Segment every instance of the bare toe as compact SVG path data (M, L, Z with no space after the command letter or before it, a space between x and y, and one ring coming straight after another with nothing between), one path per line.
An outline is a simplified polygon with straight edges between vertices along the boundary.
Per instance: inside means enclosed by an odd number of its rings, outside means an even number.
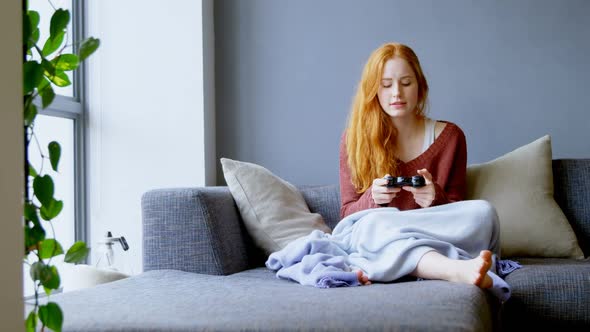
M357 278L359 282L361 285L364 284L363 279L363 272L361 270L357 270L356 273L357 274Z
M490 288L493 286L493 281L490 276L486 273L480 284L478 286L483 289Z
M482 250L479 255L483 260L491 265L492 258L492 254L490 250Z
M480 252L480 256L483 262L483 263L479 272L483 274L486 274L489 269L491 268L492 260L492 255L490 251L488 250L484 250Z
M487 275L492 263L492 253L488 250L481 251L479 256L480 262L480 266L476 272L476 276L474 284L482 288L487 288L491 287L492 282L491 278Z
M358 270L356 271L358 280L361 285L370 285L371 283L369 280L368 276L364 274L362 270Z

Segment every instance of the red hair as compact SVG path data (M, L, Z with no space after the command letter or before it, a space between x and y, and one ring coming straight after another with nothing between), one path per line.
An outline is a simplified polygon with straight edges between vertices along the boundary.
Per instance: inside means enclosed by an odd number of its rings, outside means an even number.
M348 157L348 164L351 171L352 183L360 194L370 188L374 179L383 176L388 173L395 176L397 169L397 159L394 154L396 143L397 132L390 119L389 115L385 113L381 107L377 96L385 63L389 60L397 57L405 59L413 70L418 84L418 102L416 108L416 114L423 117L427 103L428 85L417 56L411 48L405 45L397 43L387 43L375 50L370 56L365 66L353 101L346 131L346 145Z

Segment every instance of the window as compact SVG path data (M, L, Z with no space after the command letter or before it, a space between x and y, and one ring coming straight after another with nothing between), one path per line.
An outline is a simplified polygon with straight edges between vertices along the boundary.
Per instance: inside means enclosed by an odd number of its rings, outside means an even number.
M44 221L44 227L49 237L53 237L52 228L55 233L55 237L66 251L76 241L87 241L86 225L85 174L85 130L84 126L85 110L84 65L82 64L76 71L67 73L73 85L62 88L54 87L56 97L51 105L43 111L39 106L39 114L35 121L35 137L30 144L28 153L31 163L38 171L41 167L42 161L39 149L47 156L47 144L52 141L58 141L62 149L58 173L52 171L46 160L42 171L51 175L55 183L55 197L64 201L64 206L60 215L50 224ZM75 53L77 46L71 41L81 41L84 37L84 0L30 0L29 9L39 12L41 19L39 23L40 31L39 45L43 45L49 34L49 22L55 8L61 8L70 10L71 18L66 41L66 47L63 52L70 53ZM34 294L34 286L29 274L28 267L24 265L24 297ZM52 262L59 267L60 263L59 258L63 261L63 256L54 258Z

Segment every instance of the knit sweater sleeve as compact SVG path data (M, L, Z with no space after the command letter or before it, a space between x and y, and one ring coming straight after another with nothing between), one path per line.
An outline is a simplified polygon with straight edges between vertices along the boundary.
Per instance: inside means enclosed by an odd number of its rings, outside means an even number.
M467 153L466 140L463 132L457 127L457 133L448 145L455 147L446 151L452 151L452 155L448 157L451 161L450 171L448 175L446 183L443 188L439 184L435 183L435 199L432 204L432 206L445 204L464 200L466 196L466 179Z
M353 184L351 178L351 171L348 165L348 156L346 150L345 134L342 136L340 147L340 183L341 203L340 216L343 217L358 211L379 207L374 201L371 194L371 190L367 190L363 193L357 193L356 189Z

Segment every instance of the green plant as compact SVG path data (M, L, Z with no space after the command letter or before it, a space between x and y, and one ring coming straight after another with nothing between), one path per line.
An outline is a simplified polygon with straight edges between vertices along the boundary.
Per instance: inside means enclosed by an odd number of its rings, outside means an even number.
M37 171L30 163L28 153L30 144L35 138L35 119L38 113L38 107L45 108L51 105L55 97L53 86L64 87L72 84L66 72L74 70L99 47L100 41L91 37L79 42L76 54L66 53L67 27L70 21L70 11L62 9L55 9L50 21L49 37L41 48L38 44L40 35L39 24L41 18L39 13L28 8L28 1L23 0L23 81L25 157L24 164L25 175L24 234L24 263L30 265L30 275L35 285L35 298L34 307L29 313L25 322L27 331L35 331L40 320L40 330L47 328L60 332L63 321L63 314L60 308L55 302L39 303L40 286L49 295L60 286L60 277L56 266L51 265L52 258L64 254L64 250L53 233L49 236L41 223L41 219L51 222L62 212L64 203L54 197L54 182L50 174L44 174L44 160L48 160L52 169L57 172L61 153L61 145L53 140L47 147L48 155L44 154L39 145L38 149L42 159L41 166ZM65 262L76 263L84 260L88 254L89 250L84 242L79 241L73 244L65 254ZM39 55L36 60L34 54Z

